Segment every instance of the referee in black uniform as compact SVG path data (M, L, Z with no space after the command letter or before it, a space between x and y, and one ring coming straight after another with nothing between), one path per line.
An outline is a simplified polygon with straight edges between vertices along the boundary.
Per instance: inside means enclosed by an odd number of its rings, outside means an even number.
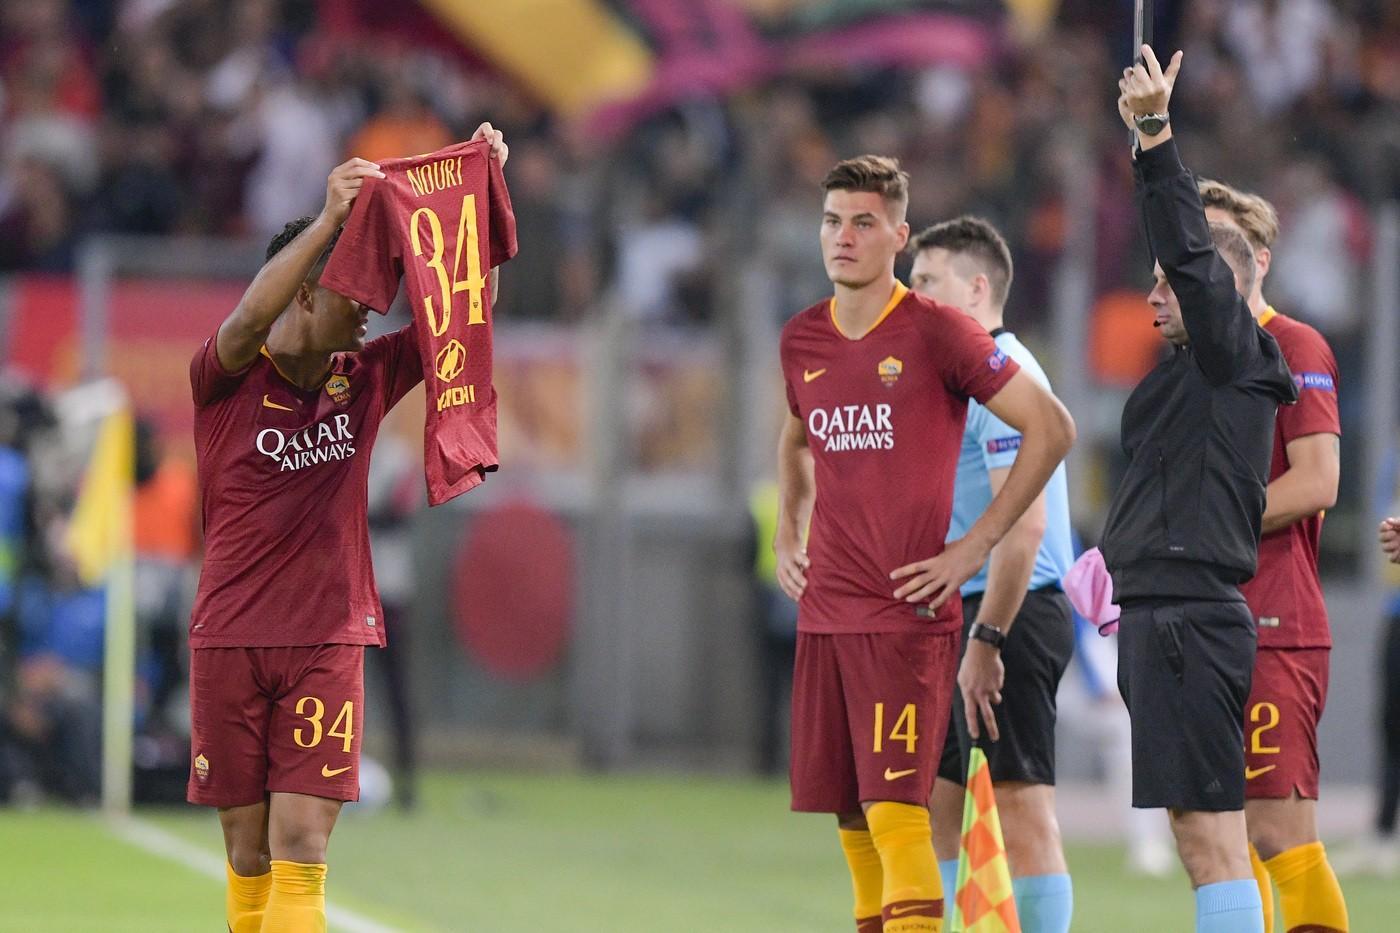
M1256 647L1255 625L1237 586L1255 573L1277 405L1297 400L1292 378L1274 339L1255 323L1246 302L1254 276L1253 251L1234 227L1208 225L1193 176L1183 167L1171 135L1167 103L1182 59L1178 51L1164 74L1149 46L1142 46L1142 59L1120 79L1119 115L1138 134L1135 161L1136 192L1157 267L1149 302L1174 353L1138 384L1122 411L1122 445L1131 462L1111 504L1101 546L1121 607L1119 685L1132 719L1133 806L1168 808L1180 856L1196 891L1197 933L1263 933L1262 910L1248 855L1244 813L1243 715Z

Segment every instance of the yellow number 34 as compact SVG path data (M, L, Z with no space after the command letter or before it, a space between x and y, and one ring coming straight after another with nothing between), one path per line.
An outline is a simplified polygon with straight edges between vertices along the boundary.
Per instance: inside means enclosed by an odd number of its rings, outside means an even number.
M322 722L326 711L325 703L319 698L314 696L305 696L297 700L295 708L297 715L304 717L310 725L310 730L306 730L301 727L294 728L293 737L297 745L304 748L312 748L318 746L325 736L342 739L344 753L350 753L353 739L353 701L348 700L344 702L330 729L323 734ZM310 733L309 737L305 735L306 731Z
M440 217L432 208L422 207L414 211L409 222L411 243L415 257L423 257L424 249L420 232L420 218L426 218L431 242L431 254L425 262L435 271L439 285L441 314L436 313L432 294L424 297L426 315L432 335L440 337L447 331L451 318L454 293L468 291L470 302L468 325L485 324L483 298L486 282L481 266L475 194L467 194L463 198L454 251L454 264L450 277L443 263L446 246ZM466 279L458 280L465 245L467 262Z

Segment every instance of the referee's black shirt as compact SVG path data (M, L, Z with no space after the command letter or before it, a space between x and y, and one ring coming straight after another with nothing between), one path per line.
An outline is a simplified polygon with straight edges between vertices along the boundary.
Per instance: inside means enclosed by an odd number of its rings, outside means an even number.
M1115 601L1172 598L1240 600L1237 585L1255 574L1277 405L1296 401L1297 392L1276 340L1256 324L1244 298L1237 293L1233 273L1214 248L1194 176L1182 166L1174 141L1170 140L1138 155L1134 168L1137 194L1150 245L1179 301L1189 342L1140 381L1124 407L1120 437L1130 463L1110 507L1101 548L1113 579Z

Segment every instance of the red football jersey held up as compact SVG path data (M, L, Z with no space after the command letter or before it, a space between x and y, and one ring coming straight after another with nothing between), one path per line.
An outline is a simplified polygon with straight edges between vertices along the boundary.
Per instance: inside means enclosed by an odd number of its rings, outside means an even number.
M190 647L282 647L330 644L384 645L383 615L372 573L367 521L369 456L385 413L423 378L414 329L407 327L370 342L358 353L336 354L323 386L305 391L283 377L265 351L245 370L230 374L220 363L212 336L192 359L191 376L195 414L194 433L201 489L205 550L190 626Z
M388 310L403 276L414 319L427 389L427 418L424 437L425 469L430 505L438 505L475 486L497 467L497 402L492 380L492 317L487 273L516 254L515 220L499 162L491 157L487 141L457 144L430 154L380 162L385 178L366 178L339 240L320 279L321 284L381 312Z
M790 411L803 420L815 464L816 498L809 532L807 586L799 605L799 631L823 634L945 630L961 624L960 601L956 594L938 609L935 619L922 618L917 607L891 595L906 581L892 581L888 574L901 566L942 553L952 511L954 482L969 398L985 403L1001 390L1019 368L972 318L898 286L873 330L856 340L841 333L834 318L834 298L798 313L783 329L780 351Z
M1319 513L1261 538L1256 576L1240 588L1257 622L1259 645L1264 648L1330 648L1331 638L1327 611L1321 588L1318 562L1323 516ZM1291 371L1299 396L1297 404L1279 407L1276 419L1269 482L1273 482L1289 468L1286 445L1299 438L1315 434L1340 435L1338 400L1338 363L1325 340L1314 328L1270 310L1260 317L1260 324L1276 339Z

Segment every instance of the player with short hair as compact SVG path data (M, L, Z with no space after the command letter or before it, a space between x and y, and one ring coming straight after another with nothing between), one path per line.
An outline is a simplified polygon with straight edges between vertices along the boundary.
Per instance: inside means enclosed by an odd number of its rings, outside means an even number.
M964 609L963 650L952 718L930 806L944 890L954 887L957 871L964 787L971 748L981 739L980 718L988 733L985 749L994 786L1021 927L1025 933L1068 933L1074 897L1054 809L1056 690L1073 653L1075 633L1071 608L1060 584L1074 562L1066 474L1061 463L1042 492L992 551L988 563L961 588ZM1001 350L1049 391L1049 381L1032 353L1004 326L1004 307L1013 273L1011 254L1003 238L989 222L975 217L962 217L929 227L913 239L911 281L915 291L946 306L958 308L989 332ZM961 538L1002 487L1018 455L1022 435L974 400L969 406L957 469L950 539Z
M366 308L319 283L327 257L363 183L382 174L376 164L353 158L331 171L321 214L292 221L269 245L265 264L230 315L194 356L190 370L195 408L195 440L203 502L205 554L190 625L192 753L188 800L218 808L228 859L227 924L231 933L323 933L327 842L343 802L358 799L358 766L363 717L363 648L386 642L368 542L367 483L370 455L383 415L424 377L413 325L366 343ZM483 123L473 138L491 140L493 156L503 163L509 153L498 131Z
M1251 861L1263 901L1266 929L1272 929L1274 906L1271 884L1277 885L1286 929L1347 930L1348 919L1343 895L1318 834L1316 816L1320 769L1316 734L1326 701L1331 637L1317 560L1324 512L1336 502L1340 470L1337 361L1325 339L1311 326L1278 313L1261 295L1279 225L1275 209L1264 198L1204 178L1197 183L1209 222L1234 224L1246 237L1255 274L1247 303L1258 324L1275 337L1298 388L1298 403L1278 408L1256 576L1240 587L1258 628L1258 647L1245 717L1246 791L1245 814L1251 845Z
M1058 401L997 347L990 336L966 315L912 293L894 278L895 259L908 242L908 177L892 158L865 156L840 162L826 175L820 237L824 263L836 294L797 314L782 330L781 360L790 412L779 441L780 512L775 539L779 585L800 604L794 681L791 779L793 810L835 813L853 884L857 930L899 933L942 929L943 894L931 840L927 805L949 716L961 623L958 590L1039 494L1074 439L1073 421ZM946 543L958 449L970 397L1022 432L1022 449L1000 493L961 539Z

